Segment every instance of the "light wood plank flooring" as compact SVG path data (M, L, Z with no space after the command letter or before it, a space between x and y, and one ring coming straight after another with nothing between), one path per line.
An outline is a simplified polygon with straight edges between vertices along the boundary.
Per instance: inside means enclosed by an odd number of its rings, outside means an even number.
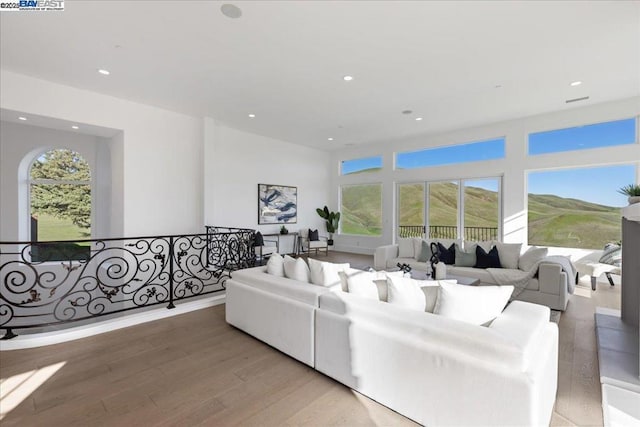
M224 320L224 305L53 346L0 353L0 388L7 386L10 377L63 362L63 366L49 378L25 396L21 403L0 421L3 427L77 425L87 426L184 425L259 425L273 426L292 425L415 425L412 421L351 390L226 324ZM595 306L619 308L619 286L612 288L601 282L597 291L592 294L586 283L572 298L560 321L559 387L552 425L602 425L601 400L593 315ZM332 253L317 258L351 263L355 267L365 267L373 264L372 256ZM11 398L19 397L20 389L8 393ZM0 402L0 412L5 412L5 402Z

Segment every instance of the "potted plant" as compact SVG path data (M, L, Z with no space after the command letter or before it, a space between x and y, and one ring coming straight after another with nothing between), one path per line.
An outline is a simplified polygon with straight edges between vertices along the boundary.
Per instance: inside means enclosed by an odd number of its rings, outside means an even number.
M628 200L629 204L640 203L640 185L630 184L620 188L618 191L621 194L628 196Z
M280 229L280 233L281 235L285 235L288 234L288 229L284 226L286 225L282 225Z
M317 208L316 210L318 214L321 218L325 219L326 229L329 235L328 243L329 247L333 245L333 234L337 231L339 224L340 216L340 212L333 212L329 211L328 207L325 205L323 209Z

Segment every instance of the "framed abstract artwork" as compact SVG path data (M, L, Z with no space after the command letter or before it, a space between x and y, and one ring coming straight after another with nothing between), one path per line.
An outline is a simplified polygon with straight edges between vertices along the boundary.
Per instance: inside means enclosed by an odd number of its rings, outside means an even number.
M258 184L258 224L291 224L297 222L297 187L279 185L263 184Z

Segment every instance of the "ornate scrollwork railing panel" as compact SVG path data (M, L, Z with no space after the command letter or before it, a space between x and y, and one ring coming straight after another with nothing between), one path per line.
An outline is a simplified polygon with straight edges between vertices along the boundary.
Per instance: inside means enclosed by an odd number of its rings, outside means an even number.
M53 327L78 321L159 304L167 304L167 308L173 308L173 301L222 291L231 271L253 265L249 249L253 231L241 229L223 229L220 236L212 230L205 234L77 241L73 242L0 242L0 329L7 331L5 337L14 336L12 329ZM213 258L218 263L210 263Z

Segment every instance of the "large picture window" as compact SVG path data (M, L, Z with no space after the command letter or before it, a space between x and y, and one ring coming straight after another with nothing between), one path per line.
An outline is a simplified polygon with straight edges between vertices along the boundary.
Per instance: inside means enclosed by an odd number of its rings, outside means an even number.
M91 237L91 174L89 165L78 153L67 149L55 149L46 152L35 159L29 171L30 186L30 223L31 241L36 242L87 239ZM88 256L90 243L68 243L33 245L32 261L52 261L72 259L83 259Z
M501 219L501 181L498 177L477 179L398 184L398 236L403 237L460 238L476 241L499 239L499 226Z
M627 198L616 191L621 187L636 182L636 167L632 165L617 165L613 166L529 172L528 177L528 244L533 245L596 249L602 249L606 243L619 241L621 237L620 208L627 205Z
M382 184L359 184L357 185L345 185L341 187L341 233L346 234L374 236L380 236L382 232Z

